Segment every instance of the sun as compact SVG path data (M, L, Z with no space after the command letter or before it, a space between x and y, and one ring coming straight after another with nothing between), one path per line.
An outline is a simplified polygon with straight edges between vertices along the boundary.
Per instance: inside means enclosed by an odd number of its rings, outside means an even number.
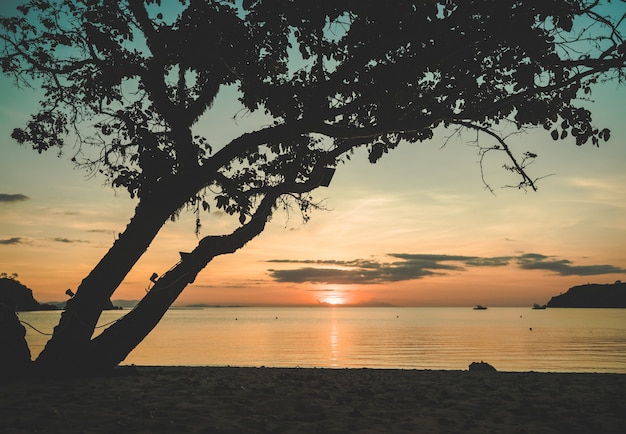
M326 290L324 296L318 301L321 303L331 305L340 305L347 304L348 300L344 291L334 289Z
M340 305L345 304L346 301L344 297L336 295L331 295L333 296L328 296L324 298L322 302L327 304L334 305Z

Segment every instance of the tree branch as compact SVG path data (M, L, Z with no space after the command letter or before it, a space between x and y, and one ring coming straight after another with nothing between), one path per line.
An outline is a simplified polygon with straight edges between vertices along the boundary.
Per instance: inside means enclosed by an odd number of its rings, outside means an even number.
M513 164L513 171L523 178L518 187L520 188L527 186L531 187L533 191L538 191L534 181L526 173L524 165L519 163L506 142L501 136L490 129L486 127L465 121L450 121L450 123L458 125L484 133L494 138L505 152ZM490 148L494 150L498 148Z

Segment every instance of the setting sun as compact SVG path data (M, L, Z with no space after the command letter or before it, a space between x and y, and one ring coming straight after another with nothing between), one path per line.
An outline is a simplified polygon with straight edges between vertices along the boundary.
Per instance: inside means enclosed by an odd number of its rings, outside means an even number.
M296 46L284 52L283 67L253 68L277 59L271 56L259 63L244 56L239 64L248 71L205 81L192 78L215 70L196 71L188 64L174 65L179 53L166 59L165 75L156 81L175 95L198 109L211 94L210 104L185 121L180 134L162 134L170 112L154 113L146 96L130 90L139 85L135 72L151 62L162 62L137 39L118 46L121 55L94 64L116 70L115 84L85 86L83 82L109 76L107 71L34 83L27 93L20 85L20 69L39 57L19 50L47 50L52 31L38 21L36 8L15 9L20 0L0 2L0 16L27 15L41 26L43 38L33 38L32 44L0 53L12 66L0 74L0 133L5 141L0 148L0 272L19 275L39 302L65 302L67 288L74 292L114 244L122 256L134 247L136 260L107 285L111 300L136 302L146 296L152 274L162 276L182 260L178 252L192 252L202 238L228 235L251 218L264 193L258 186L275 185L295 173L299 183L308 179L315 161L336 169L330 183L310 179L311 197L300 205L319 204L300 218L297 206L270 208L263 231L234 253L215 256L176 299L175 305L320 306L525 306L543 302L577 284L623 281L626 268L625 192L616 186L625 185L626 138L626 88L611 80L569 80L564 95L593 92L576 103L593 114L596 147L591 137L574 138L574 120L561 119L548 131L535 125L552 126L554 114L546 112L544 91L560 84L538 86L542 80L563 75L554 69L578 61L589 67L589 52L576 61L577 50L559 52L563 65L544 53L536 28L529 31L524 47L536 62L513 75L516 65L499 63L483 74L484 65L494 63L490 49L474 51L473 44L460 44L467 58L445 56L446 62L430 62L437 51L422 32L443 17L411 12L411 18L429 25L375 30L392 45L424 36L426 44L412 44L410 57L402 44L387 52L385 42L362 50L337 11L326 22L344 29L323 42L342 55L319 64L306 45L315 38L293 41L310 56L305 60ZM165 173L185 177L177 168L176 139L192 133L196 168L206 179L190 177L190 187L226 182L222 194L219 188L190 195L188 206L159 211L173 216L154 238L122 248L118 242L138 206L137 181L150 179L167 190L163 195L151 189L155 206L165 207L172 183L159 181ZM50 100L54 96L72 95L77 105L84 98L114 99L119 106L94 118L81 114L65 139L62 127L49 130L56 137L42 148L35 128L31 133L36 150L76 144L76 149L41 153L20 145L12 133L38 126L30 117L58 110L59 121L73 118ZM134 141L124 144L97 117L101 115L119 125L122 139L136 136L135 117L154 121L154 134L166 140L153 151L163 160L153 168L153 154L140 158ZM50 52L47 61L65 62L64 55L92 56L78 23L74 33L55 27L63 41L76 35L75 48ZM147 3L163 17L159 25L175 27L187 6ZM204 6L224 3L234 5L219 13L250 29L259 24L233 12L243 7L242 2L203 2ZM292 121L303 142L296 145L304 154L294 154L290 146L274 148ZM605 6L588 1L622 27L625 2L606 2ZM226 164L215 177L208 175L218 152L243 158L231 171ZM508 91L514 92L506 104L528 99L528 120L520 107L492 110ZM564 117L580 112L569 108L570 96L550 101L550 111L562 106ZM529 178L517 179L507 155L517 155ZM473 86L460 86L455 73L475 71ZM76 170L102 155L102 172ZM533 179L539 182L539 192L500 187L524 185ZM285 98L269 84L275 78L294 94ZM442 43L457 36L447 24L437 36ZM352 49L373 56L357 68ZM398 119L419 123L398 136ZM223 47L235 59L242 55L232 41ZM507 82L487 79L499 67ZM537 79L537 101L531 99L531 77ZM190 68L175 81L169 75L177 68ZM176 29L191 48L195 36ZM439 110L462 123L446 125ZM126 6L112 7L116 14L133 14ZM313 71L310 88L299 75ZM370 135L370 129L390 134L389 139ZM484 23L500 33L501 21ZM608 53L598 58L604 75ZM94 99L88 109L101 110L101 104ZM367 80L355 72L371 68ZM395 66L395 61L410 62L411 68ZM617 36L609 30L605 37L602 44ZM399 80L382 80L414 71ZM507 152L503 148L496 138L506 138ZM50 94L44 83L60 88ZM614 60L623 58L615 44ZM541 64L543 73L527 71ZM328 86L316 87L322 75ZM250 148L240 146L243 139L250 140ZM244 39L243 46L262 42ZM260 8L263 2L243 2ZM193 86L208 86L205 94ZM68 23L89 18L75 16ZM72 17L80 8L65 11ZM474 44L485 44L482 34ZM258 74L279 74L259 79Z
M350 300L348 298L346 293L343 289L329 288L323 288L323 294L318 300L319 304L340 305L349 304Z
M341 305L345 303L345 299L341 296L328 296L321 302L333 305Z

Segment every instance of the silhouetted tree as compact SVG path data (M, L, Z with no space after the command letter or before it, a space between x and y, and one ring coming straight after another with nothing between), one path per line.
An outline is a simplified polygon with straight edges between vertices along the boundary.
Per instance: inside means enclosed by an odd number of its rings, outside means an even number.
M68 304L55 333L33 365L39 369L59 373L90 372L115 366L149 333L180 293L214 257L236 251L261 232L278 206L295 206L305 214L316 205L309 192L327 182L328 171L347 160L355 148L365 147L372 163L402 142L415 143L430 139L438 126L470 129L494 138L496 144L484 150L504 152L510 159L509 169L519 176L519 187L535 189L535 181L526 174L525 165L535 154L515 155L498 132L498 123L509 122L518 127L543 126L554 139L572 138L579 145L608 140L610 131L594 127L583 97L598 80L624 80L625 48L620 30L624 23L623 2L605 3L588 0L445 0L395 1L197 0L163 1L157 0L31 0L18 7L18 15L1 19L1 70L15 79L15 84L43 89L39 109L26 125L13 131L12 138L41 152L76 142L74 164L106 177L113 187L125 188L137 202L134 216L100 262L87 275ZM92 334L102 308L165 223L189 206L199 215L213 206L239 219L240 226L232 233L202 237L193 251L158 279L136 308L93 340ZM223 87L237 88L239 100L248 111L264 111L274 123L241 135L216 150L197 131L197 126Z

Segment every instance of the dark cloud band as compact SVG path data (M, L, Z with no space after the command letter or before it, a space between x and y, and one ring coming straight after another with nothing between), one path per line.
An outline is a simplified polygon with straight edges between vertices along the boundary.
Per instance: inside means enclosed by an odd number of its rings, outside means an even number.
M54 242L70 244L73 243L87 243L89 242L85 240L71 239L66 238L62 237L55 237L57 238L53 238L53 240Z
M514 256L488 257L453 255L425 254L392 253L386 256L393 259L389 262L359 259L346 261L328 260L289 260L275 259L267 262L283 264L297 264L306 266L293 269L272 269L268 270L272 278L279 282L339 284L365 284L386 283L419 279L428 276L446 274L453 271L463 272L469 268L515 266L525 270L543 270L563 276L579 275L584 276L624 273L626 269L611 265L573 265L570 260L557 258L535 253L531 253Z
M12 237L14 238L4 239L0 239L0 245L13 245L22 244L23 242L21 237Z
M29 197L22 194L6 194L0 193L0 203L9 203L20 202L25 201L30 199Z

